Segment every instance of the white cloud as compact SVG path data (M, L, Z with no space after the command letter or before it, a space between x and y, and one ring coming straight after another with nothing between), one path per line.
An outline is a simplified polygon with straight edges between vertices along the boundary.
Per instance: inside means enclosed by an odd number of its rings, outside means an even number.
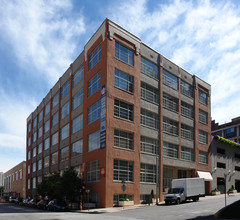
M72 62L72 57L77 44L76 38L86 31L85 30L84 17L79 13L74 15L73 6L70 1L45 1L47 0L31 1L26 0L18 1L9 1L1 1L0 10L0 27L1 33L4 33L5 39L12 47L16 57L23 69L26 66L34 66L38 71L30 74L38 74L44 76L51 85L62 75Z
M212 118L220 122L228 121L233 117L238 117L240 110L240 105L236 104L240 96L240 88L238 85L240 78L239 72L240 66L239 61L240 55L240 16L239 7L230 1L198 1L174 0L170 2L156 4L155 7L149 7L152 1L143 0L138 3L138 1L133 0L129 1L123 1L114 6L117 7L121 4L117 14L115 9L112 17L115 22L119 23L125 28L131 31L152 47L192 74L196 75L205 80L212 85ZM130 14L131 19L128 18Z

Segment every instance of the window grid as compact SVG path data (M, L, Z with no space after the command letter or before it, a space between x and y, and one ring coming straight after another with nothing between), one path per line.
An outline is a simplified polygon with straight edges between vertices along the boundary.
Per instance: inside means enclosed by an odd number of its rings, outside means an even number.
M52 146L58 143L58 132L56 132L56 133L52 135Z
M52 107L54 107L58 104L59 100L59 93L57 93L53 98L52 103Z
M83 79L84 73L84 66L82 66L75 74L73 78L73 87L74 87Z
M47 138L46 140L45 138L44 145L44 150L50 149L49 148L49 138Z
M133 93L133 76L127 74L119 70L115 69L115 87L119 88L125 91Z
M52 118L52 127L54 127L58 122L58 112L54 114Z
M207 94L200 90L199 91L199 102L205 105L207 105Z
M158 80L159 78L158 69L157 65L154 64L147 60L142 57L141 58L141 72L145 74Z
M178 135L178 123L167 118L163 118L163 132L173 135Z
M93 133L89 135L88 136L88 152L95 150L100 148L100 131L98 131Z
M101 100L99 100L99 101L90 107L89 106L88 113L88 124L90 124L100 118L101 110Z
M115 129L114 132L114 147L116 147L120 148L133 150L133 143L134 145L133 137L133 133L128 132L120 130Z
M141 122L140 120L141 125L144 125L151 128L158 129L159 127L159 118L157 114L151 112L144 109L141 109Z
M187 96L192 97L193 97L193 87L187 83L181 80L181 93Z
M208 142L208 133L204 131L200 130L199 131L199 142L203 144L207 144Z
M61 161L64 161L68 160L69 156L69 146L62 148L61 151Z
M156 183L156 165L148 164L141 163L140 176L140 182L152 183Z
M76 141L76 142L72 144L72 157L76 156L80 156L78 155L82 154L83 140L82 139L78 141Z
M61 140L62 140L68 137L69 135L69 124L65 125L61 130Z
M178 99L177 99L166 94L163 94L163 107L172 111L178 112Z
M52 154L52 160L51 158L52 164L53 165L58 163L58 152L56 152Z
M89 79L88 86L88 96L90 96L96 92L96 91L100 89L101 85L100 86L101 80L101 74L100 72L98 73L90 80Z
M69 93L70 89L70 81L68 81L64 86L63 84L62 91L62 98L63 98Z
M194 117L194 115L193 106L190 105L184 102L181 102L181 115L182 115L189 118L193 119Z
M208 164L208 153L203 151L199 151L199 163L206 164Z
M194 154L193 149L185 147L181 147L181 159L189 161L194 161Z
M163 156L174 158L178 158L178 146L170 143L164 142L163 145Z
M119 100L115 99L114 104L114 116L117 117L130 121L133 121L133 105Z
M114 159L114 180L122 181L120 180L125 179L125 181L133 182L133 173L134 163L133 161L129 161Z
M98 45L96 49L90 54L89 59L89 70L91 70L101 59L101 45L102 44Z
M159 154L159 145L158 140L146 137L141 136L141 152L143 152L153 154Z
M83 128L83 114L80 115L72 121L72 133L74 133L78 131Z
M155 88L145 83L141 82L141 98L154 103L159 104L159 93L158 89Z
M182 124L181 127L181 137L185 139L193 140L194 138L194 132L192 127Z
M61 114L62 112L61 116L61 119L65 118L69 113L69 102L67 102L62 108Z
M96 161L91 161L87 163L87 182L95 182L100 181L100 161L98 160L94 160Z
M132 66L133 66L133 51L122 45L117 42L115 42L115 57L120 60Z
M73 111L75 109L83 103L83 89L81 89L73 98Z
M205 124L207 124L208 120L208 116L207 112L203 111L204 110L199 109L199 121Z
M177 77L176 77L165 70L163 70L163 83L168 86L176 90L178 90L178 81Z

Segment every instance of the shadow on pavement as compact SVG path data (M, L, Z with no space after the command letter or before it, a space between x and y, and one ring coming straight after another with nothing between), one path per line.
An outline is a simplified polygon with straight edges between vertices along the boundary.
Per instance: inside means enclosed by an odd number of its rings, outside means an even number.
M199 220L197 219L204 220L215 220L217 219L213 216L215 215L211 215L207 216L199 216L192 218L186 220Z

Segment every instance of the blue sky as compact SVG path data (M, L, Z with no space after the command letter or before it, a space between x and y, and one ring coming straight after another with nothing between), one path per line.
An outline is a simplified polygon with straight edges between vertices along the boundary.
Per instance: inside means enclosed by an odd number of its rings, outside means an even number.
M71 0L65 1L37 0L33 1L25 0L1 0L0 9L0 109L0 171L4 172L25 159L26 119L42 100L59 78L82 51L84 46L88 40L107 17L140 38L148 45L189 72L203 79L212 86L212 118L221 123L227 122L240 115L240 73L240 5L240 1L206 0L123 0L119 1L101 0Z

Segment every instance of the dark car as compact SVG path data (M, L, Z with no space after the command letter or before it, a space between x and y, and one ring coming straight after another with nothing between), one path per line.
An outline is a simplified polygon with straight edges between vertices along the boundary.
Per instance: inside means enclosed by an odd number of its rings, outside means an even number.
M19 197L15 199L15 204L17 204L21 205L21 203L23 200L23 199Z
M239 212L240 204L240 200L239 200L235 202L219 210L219 211L215 213L214 217L217 218L224 218L228 219L232 218L236 219L240 219L240 210Z
M64 201L52 200L48 203L47 208L49 211L68 211L68 207L66 202Z
M37 207L37 204L38 200L34 199L33 199L29 201L28 206L28 207L32 207L33 208Z
M47 209L47 206L49 202L50 201L46 200L41 199L37 204L37 206L39 209L43 209L43 210Z
M29 206L28 205L31 200L32 199L27 198L29 199L24 199L23 201L23 205L25 206Z
M15 203L16 197L10 196L9 199L10 204L11 203Z

